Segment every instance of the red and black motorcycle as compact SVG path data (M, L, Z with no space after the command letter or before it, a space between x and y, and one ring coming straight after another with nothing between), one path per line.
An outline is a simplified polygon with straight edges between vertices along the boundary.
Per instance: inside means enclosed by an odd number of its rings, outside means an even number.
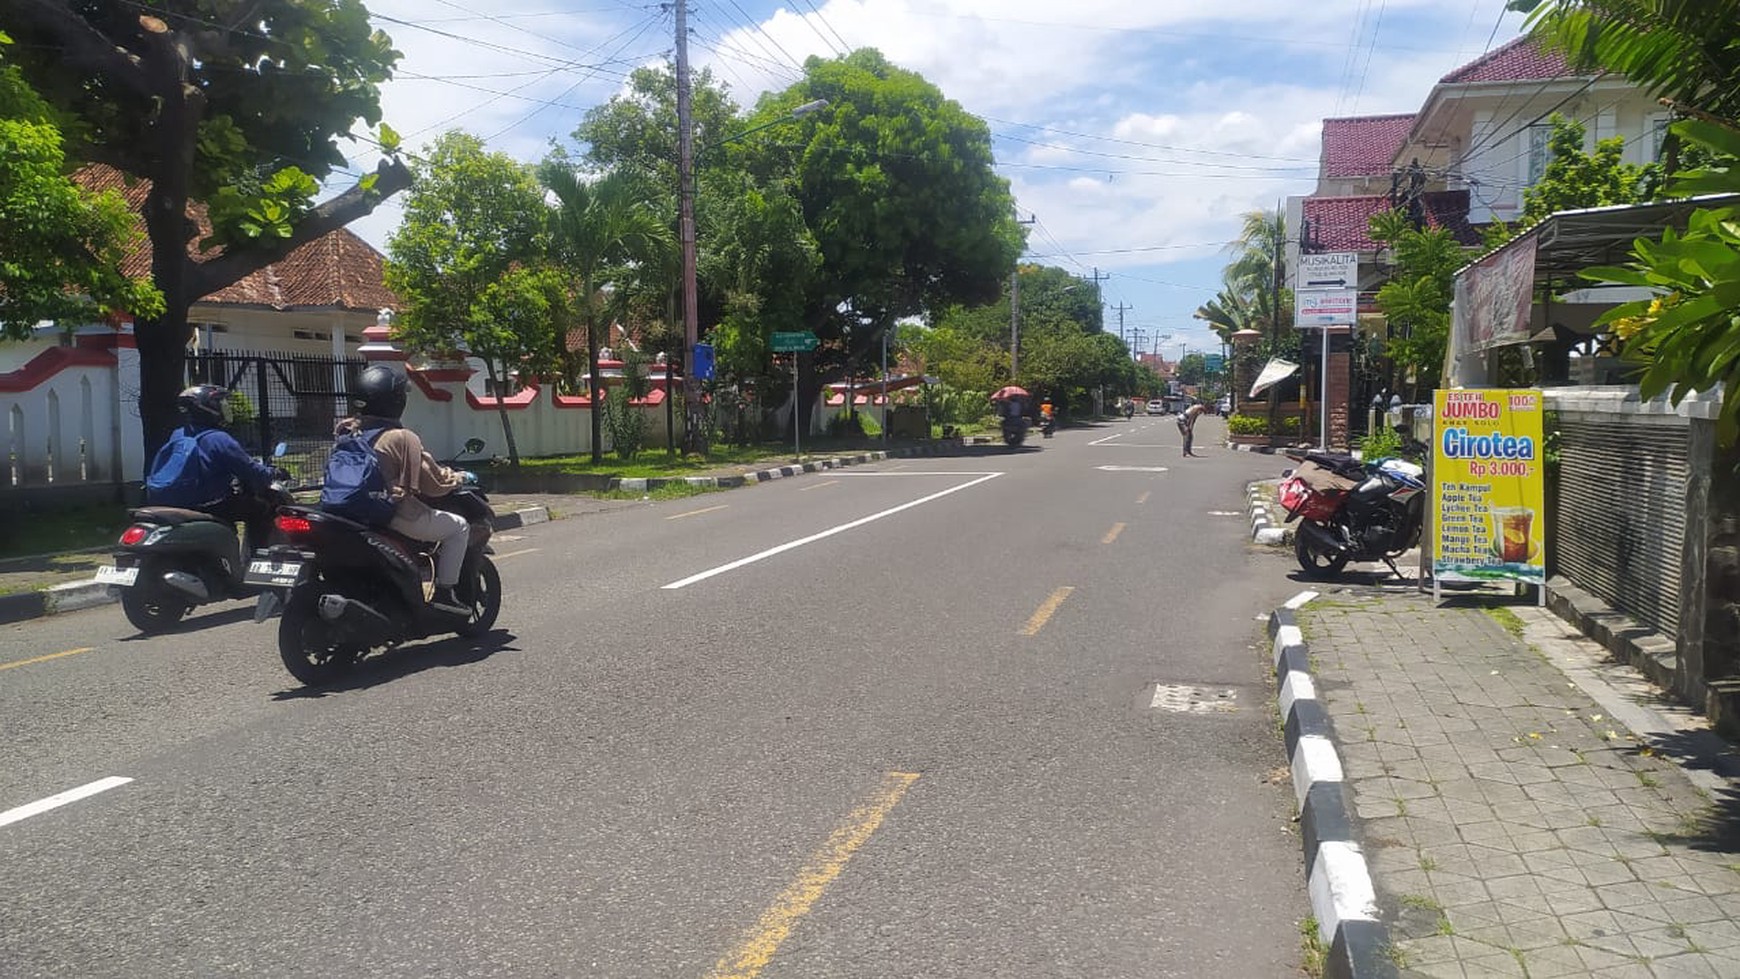
M1346 453L1314 451L1292 456L1302 464L1296 469L1287 471L1280 487L1280 501L1291 519L1299 519L1295 535L1295 556L1307 578L1328 578L1340 573L1350 561L1381 561L1400 576L1394 560L1420 543L1426 497L1423 467L1399 458L1363 462Z

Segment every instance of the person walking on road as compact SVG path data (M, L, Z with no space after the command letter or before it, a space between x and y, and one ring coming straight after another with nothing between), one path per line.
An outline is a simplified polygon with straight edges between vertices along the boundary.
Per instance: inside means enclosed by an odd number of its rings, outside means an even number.
M1192 451L1194 426L1198 418L1206 409L1202 404L1197 403L1180 413L1176 420L1182 439L1183 457L1199 457Z

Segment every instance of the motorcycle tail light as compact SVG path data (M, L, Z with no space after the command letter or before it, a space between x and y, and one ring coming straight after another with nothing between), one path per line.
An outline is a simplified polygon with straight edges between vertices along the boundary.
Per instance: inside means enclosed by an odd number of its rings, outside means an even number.
M124 546L134 546L144 540L149 533L149 528L139 525L134 525L127 528L120 536L119 543Z
M284 514L276 517L274 522L276 529L288 535L294 536L310 534L313 529L312 524L306 517Z

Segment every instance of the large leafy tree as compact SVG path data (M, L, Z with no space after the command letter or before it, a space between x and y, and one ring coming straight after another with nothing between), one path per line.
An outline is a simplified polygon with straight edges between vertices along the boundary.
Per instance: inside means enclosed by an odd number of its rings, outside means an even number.
M764 177L791 173L804 218L822 258L819 273L805 293L804 320L825 340L842 341L850 330L849 359L879 347L883 333L900 319L953 305L993 302L1022 248L1025 234L1016 220L1007 181L995 174L989 128L916 73L895 67L873 49L862 49L838 60L808 59L804 79L784 91L764 96L752 121L771 122L807 101L827 100L828 108L790 124L788 133L746 146L752 171ZM817 386L845 373L843 361L813 380Z
M142 238L137 219L117 192L91 192L67 177L60 129L52 117L52 109L26 84L17 68L0 59L0 229L0 330L0 337L23 338L40 320L75 322L119 310L150 316L162 309L162 297L147 279L127 277L120 268L128 250ZM10 39L0 33L0 45L10 45Z
M465 349L483 361L494 392L502 396L507 373L517 368L534 374L550 368L549 358L564 333L566 300L561 277L543 263L548 215L542 191L529 168L502 153L488 153L476 137L455 130L440 137L417 164L402 223L388 243L387 284L405 300L398 336L411 347L441 353ZM518 467L519 457L508 412L498 396L498 409L512 465Z
M341 193L315 206L316 183L346 163L336 141L360 120L372 126L380 120L378 89L399 57L384 34L373 30L360 0L156 0L150 4L80 0L13 0L0 6L0 27L19 41L16 59L24 77L64 119L68 154L73 160L103 163L151 184L142 212L152 252L152 281L165 299L162 312L135 317L142 372L139 403L148 451L161 443L175 424L174 398L182 383L182 359L191 333L186 314L192 303L364 214L411 181L407 168L390 158ZM210 202L215 235L202 242L187 210L190 201Z
M661 214L647 203L640 180L630 171L614 171L590 182L558 156L546 161L539 169L539 178L556 200L550 219L550 253L553 262L563 271L575 293L579 316L586 329L591 401L592 462L602 461L602 401L604 394L598 353L605 341L605 332L637 275L662 269L661 258L669 252L671 236Z
M1466 262L1466 252L1449 231L1438 227L1415 228L1402 211L1390 211L1374 216L1369 224L1372 238L1392 251L1394 267L1389 279L1379 289L1375 301L1388 320L1391 334L1387 353L1398 372L1410 385L1410 399L1417 400L1439 386L1450 328L1455 271Z

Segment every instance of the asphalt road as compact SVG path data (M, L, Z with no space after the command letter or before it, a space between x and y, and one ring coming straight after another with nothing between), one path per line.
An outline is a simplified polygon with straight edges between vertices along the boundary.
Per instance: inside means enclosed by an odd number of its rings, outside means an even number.
M115 606L0 628L0 814L111 776L132 781L0 826L0 976L1294 976L1299 922L1309 910L1256 617L1296 589L1247 543L1241 487L1276 461L1218 449L1219 420L1202 420L1199 459L1181 459L1172 420L1140 418L1033 440L1023 452L974 447L950 457L897 460L532 527L497 542L508 601L494 636L393 650L342 688L315 694L295 688L247 605L219 606L173 636L137 639ZM1195 688L1210 711L1155 707L1157 683Z

